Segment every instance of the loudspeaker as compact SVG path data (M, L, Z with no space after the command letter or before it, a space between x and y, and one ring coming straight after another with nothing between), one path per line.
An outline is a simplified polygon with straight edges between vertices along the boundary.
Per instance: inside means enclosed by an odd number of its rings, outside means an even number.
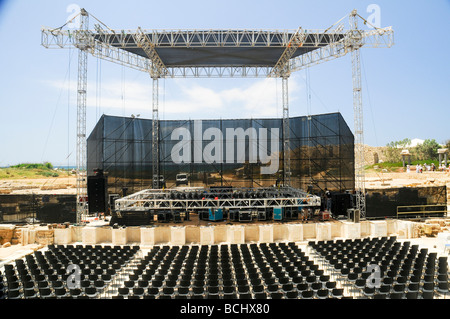
M88 176L87 183L88 202L89 214L96 213L105 213L108 208L107 183L107 177L102 175L98 175L94 176Z
M349 208L352 208L352 196L351 194L343 193L339 193L337 194L332 194L332 203L331 210L332 214L336 216L343 215L345 216Z

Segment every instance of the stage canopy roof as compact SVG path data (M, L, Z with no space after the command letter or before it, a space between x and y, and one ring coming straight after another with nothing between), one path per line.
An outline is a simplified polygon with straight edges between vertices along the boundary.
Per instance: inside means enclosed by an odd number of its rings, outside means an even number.
M238 67L246 66L269 67L274 67L288 47L293 44L292 40L296 36L296 31L226 30L214 30L184 31L180 30L168 31L157 30L153 31L143 30L161 60L167 68L176 67L196 67L200 66L211 67L233 66ZM135 31L97 33L95 39L106 44L122 49L134 54L147 58L147 53L137 43ZM289 57L294 58L342 39L345 35L339 34L321 34L304 32L305 37Z
M113 30L83 9L80 12L83 22L78 30L64 30L64 26L57 28L42 28L41 43L45 48L62 48L72 46L89 52L94 56L149 73L153 79L173 77L289 77L291 73L319 63L343 56L364 46L379 47L390 47L393 42L393 32L391 28L375 28L368 30L357 29L357 17L367 22L353 10L350 16L350 29L345 28L344 17L326 29L319 30L299 28L295 30L253 30L237 29L219 30L215 29L201 30L151 30L138 28L134 30ZM95 19L94 29L89 29L89 15Z

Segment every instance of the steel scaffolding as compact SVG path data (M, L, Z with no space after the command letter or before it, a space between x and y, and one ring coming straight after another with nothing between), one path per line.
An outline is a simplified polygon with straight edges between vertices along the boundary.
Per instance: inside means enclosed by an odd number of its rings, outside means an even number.
M159 185L158 108L158 78L190 78L277 77L282 79L283 117L284 173L285 184L289 185L290 175L288 80L291 73L326 61L344 56L351 52L352 56L352 66L355 124L355 160L356 190L358 198L358 206L361 210L361 217L365 218L364 181L363 124L359 52L361 47L390 47L394 44L392 27L364 30L358 29L358 18L367 23L354 9L350 15L350 28L345 30L343 18L325 30L305 30L300 28L295 31L229 30L142 30L139 26L138 30L114 30L81 8L81 25L79 30L72 31L59 28L41 28L41 44L47 48L66 48L72 46L80 49L79 58L77 133L77 201L77 216L86 213L86 202L82 202L86 193L86 120L87 54L125 66L149 73L153 81L152 118L154 122L152 141L153 147L153 175L152 186L156 189ZM164 63L157 51L170 48L180 49L211 48L227 49L234 48L266 49L270 48L281 49L279 57L275 62L232 64L234 63L216 64L189 63L185 64L175 63L171 65ZM89 14L96 20L95 30L88 30L88 20ZM144 51L140 55L138 50Z
M89 15L83 8L81 11L80 28L80 32L77 34L75 46L79 49L78 56L77 106L77 147L76 174L77 178L76 182L77 188L77 223L81 222L83 216L87 215L87 178L86 169L87 165L86 146L86 108L87 86L87 51L90 47L88 30L89 22Z

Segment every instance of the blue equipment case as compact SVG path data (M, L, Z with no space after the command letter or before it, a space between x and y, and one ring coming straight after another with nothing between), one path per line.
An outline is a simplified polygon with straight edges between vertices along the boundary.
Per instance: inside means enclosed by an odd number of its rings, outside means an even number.
M274 207L273 210L273 220L283 220L284 218L284 212L283 207Z
M223 212L222 208L215 209L213 208L209 208L209 220L212 221L219 221L223 220Z

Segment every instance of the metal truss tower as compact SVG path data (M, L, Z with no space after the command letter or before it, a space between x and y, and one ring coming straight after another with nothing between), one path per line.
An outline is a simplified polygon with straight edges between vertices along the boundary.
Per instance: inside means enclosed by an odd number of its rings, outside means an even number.
M153 83L152 98L152 175L152 185L153 189L158 189L160 186L160 172L159 127L159 84L159 78L168 74L167 69L155 49L155 47L146 34L139 27L136 34L136 42L138 47L142 48L149 59L151 63L151 67L149 71Z
M291 178L290 147L290 136L289 117L289 113L288 90L288 77L283 75L282 80L282 96L283 118L283 174L284 183L287 187L291 185Z
M152 185L153 189L158 189L160 186L160 172L159 139L159 113L158 109L159 93L159 81L157 77L153 77L153 89L152 112L152 170L153 174L152 179Z
M90 46L89 41L90 39L87 32L89 23L89 17L87 12L83 8L80 13L80 29L77 33L75 47L79 48L78 57L77 105L77 139L76 170L77 180L76 178L77 193L76 204L77 202L76 219L77 223L81 223L83 219L87 214L87 177L86 132L86 108L87 86L87 51Z
M354 125L355 139L354 146L355 150L354 154L355 158L355 180L356 202L356 209L359 209L361 218L366 218L366 212L365 187L364 158L364 141L363 118L362 90L361 79L360 54L359 50L362 45L362 37L360 32L358 29L358 17L355 9L353 10L350 16L350 22L352 29L352 33L350 39L351 58L352 64L353 101L354 117Z
M271 71L268 77L281 77L282 81L282 94L283 128L283 179L286 186L291 186L291 160L290 138L289 115L289 100L288 79L290 75L290 70L289 66L290 60L297 49L303 45L307 37L302 28L299 28L291 38L289 42L288 42L284 51Z

